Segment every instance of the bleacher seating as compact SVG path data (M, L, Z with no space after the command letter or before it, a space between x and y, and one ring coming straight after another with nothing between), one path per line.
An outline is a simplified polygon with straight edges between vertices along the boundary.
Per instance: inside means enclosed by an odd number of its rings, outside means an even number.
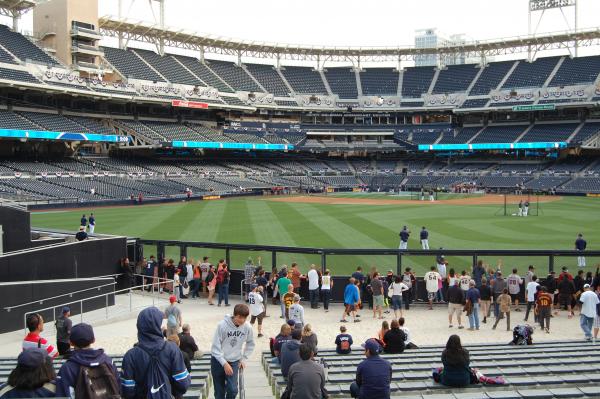
M17 64L17 63L13 57L13 56L8 53L8 52L1 48L0 49L0 61L1 63L12 64Z
M480 108L485 107L489 101L488 97L483 99L469 99L465 100L461 106L461 108Z
M40 84L42 82L29 73L25 71L18 70L6 68L0 68L0 79L4 79L9 80L25 82L34 83Z
M323 72L333 93L338 94L341 99L353 99L358 97L355 72L349 68L328 68Z
M455 136L453 131L449 132L445 132L439 144L464 144L468 142L478 131L483 128L480 126L473 127L463 127Z
M201 81L200 81L187 70L172 57L168 55L162 56L152 51L135 49L134 52L144 59L158 71L163 76L168 80L173 83L185 84L194 86L203 85Z
M571 180L558 189L563 192L569 192L592 193L600 193L600 178L581 177Z
M0 113L0 128L7 129L32 130L43 130L43 128L31 121L16 113L2 110Z
M445 347L439 346L423 346L418 349L410 349L401 354L394 355L382 354L381 356L392 363L392 380L390 386L393 399L408 398L430 399L437 398L459 399L476 398L503 398L507 399L536 398L580 398L597 396L597 384L600 379L598 356L600 348L591 344L573 341L574 342L545 342L529 346L508 346L496 344L467 345L470 354L471 366L487 376L503 376L507 384L502 385L489 385L477 384L458 389L444 386L433 381L431 376L433 367L441 367L441 353ZM348 397L350 384L356 378L356 367L365 357L361 350L345 355L340 355L331 350L320 350L318 357L324 360L328 366L326 388L332 397ZM263 353L263 364L270 382L277 397L284 389L286 384L281 374L280 366L272 362L270 353Z
M89 132L86 128L70 119L61 115L53 114L30 112L19 112L19 115L31 121L40 126L45 130L61 132L65 132L84 133Z
M268 92L273 94L276 96L281 96L285 97L288 96L290 91L281 77L272 65L252 64L244 64L250 73Z
M524 60L519 61L519 63L512 73L503 85L503 88L518 88L541 87L550 75L557 63L560 57L548 57L544 58L539 58L531 63Z
M478 136L473 139L472 143L510 143L515 141L523 131L529 126L525 125L495 125L486 127Z
M465 92L479 71L475 64L466 64L464 65L451 65L440 71L438 78L432 92L434 94L438 94L460 92Z
M428 90L435 73L435 69L432 67L412 67L410 68L406 68L403 74L402 93L402 97L413 98L421 98L422 93L427 93Z
M520 142L536 142L545 141L549 142L558 141L566 141L579 125L578 123L558 123L556 124L535 124L520 140Z
M580 57L576 58L566 57L548 86L554 87L582 84L590 84L594 82L600 73L600 56L592 56L588 57Z
M263 91L242 67L238 66L231 62L211 60L207 61L208 67L218 75L234 89L241 91L258 92L262 93Z
M288 82L296 93L303 94L319 94L326 95L327 91L323 82L320 73L311 68L294 66L285 66L281 71Z
M477 95L487 95L491 90L496 89L513 65L515 61L505 61L503 62L496 62L488 64L483 71L474 85L469 94L472 96Z
M585 141L599 132L600 132L600 122L587 122L575 135L570 142L573 144L577 144L581 143Z
M132 78L151 81L164 82L165 80L152 69L139 57L132 51L108 47L103 48L105 58L126 78Z
M210 355L205 355L199 359L190 359L192 369L190 373L191 377L191 384L189 389L183 396L184 399L207 399L209 394ZM5 383L10 373L16 366L17 362L17 358L0 358L0 383ZM123 355L111 355L114 364L120 372L121 369ZM64 364L65 359L60 358L53 361L53 365L57 374L60 367Z
M363 95L367 96L371 95L392 96L397 95L399 76L399 72L392 68L369 68L360 72L360 78Z
M13 31L5 25L0 24L0 45L18 58L23 61L32 61L52 66L58 66L59 64L56 60L51 57L24 36L19 33ZM3 59L7 59L5 55Z
M231 93L235 92L217 76L204 64L193 58L179 55L171 55L184 65L204 82L208 85L215 88L221 92Z

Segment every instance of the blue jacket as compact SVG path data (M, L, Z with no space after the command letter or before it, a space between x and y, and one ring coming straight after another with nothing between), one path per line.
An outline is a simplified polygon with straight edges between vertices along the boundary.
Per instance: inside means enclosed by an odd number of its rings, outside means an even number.
M359 299L358 290L354 284L348 284L345 289L344 294L344 303L347 304L354 305L352 304L358 303Z
M150 363L150 356L142 349L135 346L124 355L122 366L121 379L122 396L126 398L147 398L146 372ZM152 353L160 351L164 344L164 339L161 328L164 313L156 307L145 308L139 315L137 320L138 340L137 345ZM167 370L170 379L171 389L173 396L183 395L189 387L191 382L189 373L184 363L183 355L175 343L168 341L158 356L161 363Z
M117 369L114 365L111 358L104 354L103 349L82 349L74 351L67 361L63 364L58 373L56 383L56 397L72 397L71 388L75 390L75 385L79 376L80 366L95 367L102 363L106 363L112 370L117 382L119 375Z
M55 391L56 389L54 383L50 382L39 388L35 390L26 390L12 389L6 384L2 384L0 387L0 399L11 398L37 398L56 397Z
M283 345L281 351L281 367L282 375L287 379L290 367L294 364L301 361L299 353L299 348L302 342L295 340L290 340Z
M365 359L358 365L356 375L356 382L360 389L359 399L390 399L390 386L392 374L392 368L390 362L377 355L373 355Z

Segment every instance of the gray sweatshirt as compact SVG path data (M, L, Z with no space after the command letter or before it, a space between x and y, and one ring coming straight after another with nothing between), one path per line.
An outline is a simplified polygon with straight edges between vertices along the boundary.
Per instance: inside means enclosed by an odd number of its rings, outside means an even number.
M213 340L211 348L211 354L222 366L227 362L229 363L241 360L247 360L252 353L255 346L252 327L247 322L238 327L233 322L232 316L226 315L224 319L218 325ZM243 353L241 352L245 342Z

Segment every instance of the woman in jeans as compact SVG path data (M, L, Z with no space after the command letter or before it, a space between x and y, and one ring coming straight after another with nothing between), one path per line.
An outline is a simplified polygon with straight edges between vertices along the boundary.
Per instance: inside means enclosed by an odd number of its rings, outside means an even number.
M392 300L392 305L396 319L403 317L402 304L402 293L409 290L408 286L402 282L402 276L396 276L394 281L388 290L388 296L390 296Z
M208 304L210 305L214 305L213 298L215 293L216 287L216 276L215 269L214 265L210 265L207 274L205 281L207 287L208 293Z
M323 305L326 313L329 311L329 305L331 297L331 290L333 286L333 281L331 278L330 271L327 269L321 279L321 293L323 297Z
M228 265L225 263L223 263L221 269L217 273L218 295L218 305L219 307L224 300L226 306L230 306L228 302L228 296L230 277L230 273L228 269Z

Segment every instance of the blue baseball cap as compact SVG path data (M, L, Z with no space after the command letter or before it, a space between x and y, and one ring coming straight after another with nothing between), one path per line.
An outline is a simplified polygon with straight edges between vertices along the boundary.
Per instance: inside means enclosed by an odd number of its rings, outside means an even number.
M66 306L62 308L62 313L65 314L69 312L70 312L70 307Z
M22 351L19 355L17 359L18 365L23 367L30 368L38 368L48 360L48 354L45 349L37 348L30 348Z
M74 345L79 348L84 348L90 345L95 342L95 338L92 326L86 323L81 323L72 327L70 337L70 342Z
M361 344L361 348L362 347L370 352L374 354L379 353L381 350L381 346L378 341L373 338L371 338L366 340L364 344Z

